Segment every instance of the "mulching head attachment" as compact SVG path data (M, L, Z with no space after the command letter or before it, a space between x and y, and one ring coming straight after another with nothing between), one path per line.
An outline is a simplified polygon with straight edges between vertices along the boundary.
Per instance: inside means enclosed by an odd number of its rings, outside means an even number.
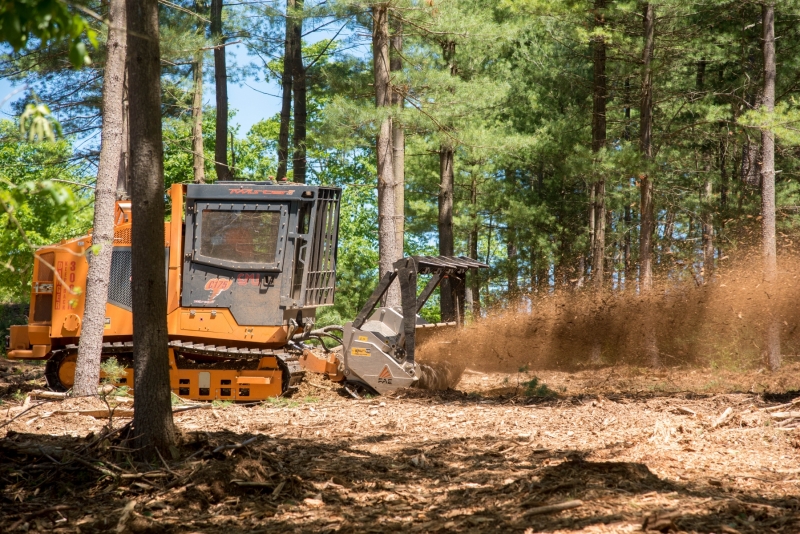
M420 367L415 361L415 350L418 331L428 331L432 328L455 327L463 321L463 295L466 273L471 268L488 268L486 264L464 257L430 256L410 256L395 262L393 271L385 273L374 291L353 322L344 325L343 348L344 377L346 381L364 386L378 393L383 393L417 384L422 374ZM439 284L445 289L443 281L447 281L447 290L452 291L456 303L454 320L430 326L419 316L419 312ZM400 308L378 307L389 287L397 279L400 284L402 302ZM416 294L418 274L431 274L431 278L420 294ZM427 371L421 382L438 385L434 389L441 389L442 380L429 376Z

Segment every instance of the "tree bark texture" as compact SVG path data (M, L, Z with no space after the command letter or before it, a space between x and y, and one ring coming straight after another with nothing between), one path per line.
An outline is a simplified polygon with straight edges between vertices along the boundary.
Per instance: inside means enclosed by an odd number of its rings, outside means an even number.
M702 204L703 208L702 235L703 261L703 280L705 284L712 279L714 271L714 247L713 234L714 230L713 219L713 207L711 203L713 195L713 187L710 178L706 178L701 189Z
M306 183L307 162L306 153L307 118L307 103L306 99L307 89L306 71L303 62L301 37L302 33L303 17L302 12L305 0L295 0L296 6L296 15L293 19L293 53L292 84L294 103L293 157L293 182Z
M454 252L453 217L454 193L454 148L443 144L439 149L440 167L440 180L438 202L439 254L446 256L453 256ZM454 286L449 278L444 278L440 284L440 307L441 321L450 322L458 320L457 311L460 307ZM455 42L449 41L443 45L443 56L448 63L451 76L455 76L457 72L455 58Z
M472 177L470 191L470 200L472 207L472 225L469 236L470 252L470 257L478 261L478 247L479 231L477 211L478 189L477 178L474 173ZM481 315L480 286L479 269L472 269L468 274L472 295L472 314L473 320L479 319Z
M597 153L605 146L607 129L606 118L607 85L606 72L606 46L604 38L598 37L593 40L593 101L592 124L592 152ZM594 185L594 212L593 216L594 232L591 242L592 248L592 277L593 287L600 290L603 286L604 272L606 210L605 201L605 183L604 176L599 176ZM605 22L603 10L606 5L606 0L595 0L594 9L595 27L603 27Z
M125 39L126 53L126 60L123 78L123 91L121 103L122 109L121 125L120 158L118 169L116 188L116 198L119 200L125 200L130 199L130 183L129 166L130 144L129 140L130 136L129 119L130 119L129 106L129 80L127 50L127 39L123 37Z
M393 120L392 129L393 160L395 184L395 216L396 242L398 249L398 260L404 256L404 227L405 213L404 209L405 201L404 197L405 177L405 129L399 120ZM390 53L390 73L394 73L393 80L402 72L403 31L402 23L395 17L391 22L392 32L390 39L391 48ZM398 114L403 111L404 99L401 88L393 81L392 86L392 102L398 109Z
M777 275L776 252L775 206L775 174L774 157L775 153L774 134L768 130L763 130L761 134L762 148L762 164L761 168L762 200L761 212L762 218L762 252L764 264L764 279L768 282L774 282ZM775 90L776 68L774 24L774 4L762 5L763 27L764 85L762 101L762 111L773 112L775 104Z
M703 252L702 284L708 283L713 277L714 271L713 216L714 210L711 202L713 194L713 187L711 178L713 142L703 140L701 150L701 163L704 175L704 180L700 192L702 221L701 230L701 241ZM697 65L696 84L698 99L703 97L705 92L704 81L705 83L707 60L701 59Z
M376 142L379 207L379 265L381 274L393 270L393 264L398 256L396 240L395 213L395 192L396 184L394 174L392 135L392 120L390 115L382 120ZM374 83L376 94L376 107L381 108L388 108L392 105L389 54L388 6L384 4L377 4L372 8L373 26L373 59ZM399 284L395 281L387 291L386 306L399 306L401 302Z
M624 239L623 252L624 278L625 282L624 287L626 290L630 288L629 284L632 280L631 258L632 246L631 234L632 228L632 211L630 206L626 204L624 211Z
M774 158L775 153L774 134L768 130L761 130L762 150L761 183L761 195L763 276L766 283L773 285L777 280L776 235L775 165ZM774 25L775 11L773 2L762 5L764 79L762 109L767 112L773 112L775 105L776 62ZM769 323L765 338L767 364L772 371L778 370L781 364L780 341L780 322L776 316L768 317Z
M644 35L643 65L642 78L642 96L640 110L640 146L644 160L649 164L653 157L652 138L652 109L653 105L652 88L652 72L651 63L654 45L654 36L655 16L653 4L645 4L643 13ZM640 246L640 274L641 292L651 291L653 284L652 264L653 258L653 236L655 228L655 219L653 191L653 183L648 170L640 175L641 213Z
M100 377L100 366L109 280L114 239L114 213L117 181L124 156L124 104L126 57L126 21L125 0L110 0L108 17L109 25L102 101L103 119L100 157L95 189L95 206L92 236L92 248L87 277L83 321L79 343L73 390L74 395L96 395Z
M278 180L286 178L288 167L289 133L291 117L292 99L292 75L294 56L294 49L293 12L295 5L295 0L287 0L286 5L285 30L284 57L282 79L282 103L281 107L278 146L278 161L277 176Z
M203 112L202 108L203 104L203 51L198 51L195 55L193 69L193 84L192 127L193 172L194 183L199 184L205 183L205 165L204 150L202 128Z
M164 214L165 210L162 137L158 0L127 0L128 33L127 38L130 86L137 89L130 92L130 166L132 193L132 291L135 389L136 400L133 423L136 446L143 456L151 456L154 448L165 451L175 443L175 429L172 418L168 355L166 313L167 309L164 234Z
M224 46L225 40L222 30L222 16L223 0L211 0L211 34L214 47L215 86L216 94L216 125L215 148L215 167L218 180L232 180L231 170L228 164L227 151L228 129L228 108L226 50Z
M508 266L507 271L507 286L509 298L514 299L519 296L519 287L518 282L519 274L517 232L513 224L509 224L506 234L506 249ZM513 198L518 186L516 172L513 168L505 168L504 175L509 199Z
M439 254L443 256L454 256L453 209L454 183L454 152L452 148L442 147L439 152L440 166L440 181L438 203L438 212ZM456 321L456 303L453 293L453 286L449 278L444 278L440 285L440 303L441 321L446 322Z

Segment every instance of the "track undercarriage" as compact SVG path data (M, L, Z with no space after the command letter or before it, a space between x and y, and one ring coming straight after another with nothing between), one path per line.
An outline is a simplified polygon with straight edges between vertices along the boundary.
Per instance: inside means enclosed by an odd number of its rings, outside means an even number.
M258 401L291 393L302 380L304 372L299 363L300 352L242 347L228 347L189 342L173 341L169 343L170 382L172 391L178 396L193 400ZM56 350L47 361L45 373L48 387L56 391L67 391L72 387L78 348L74 345L68 345L64 349ZM105 361L113 357L124 367L124 376L117 379L114 385L131 387L134 383L133 342L103 343L101 360Z

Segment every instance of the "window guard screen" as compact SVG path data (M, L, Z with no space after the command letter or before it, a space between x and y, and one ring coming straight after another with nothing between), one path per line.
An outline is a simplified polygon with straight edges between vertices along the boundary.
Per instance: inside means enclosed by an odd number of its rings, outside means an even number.
M208 258L239 263L271 264L276 262L277 248L281 214L277 211L212 210L206 208L202 213L200 248L200 254Z

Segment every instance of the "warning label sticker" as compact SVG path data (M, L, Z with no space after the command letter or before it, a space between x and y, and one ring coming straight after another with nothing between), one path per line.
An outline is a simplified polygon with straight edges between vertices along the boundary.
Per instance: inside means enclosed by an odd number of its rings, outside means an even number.
M353 356L357 356L368 357L372 354L370 354L370 350L367 348L353 347L351 350L351 355Z

